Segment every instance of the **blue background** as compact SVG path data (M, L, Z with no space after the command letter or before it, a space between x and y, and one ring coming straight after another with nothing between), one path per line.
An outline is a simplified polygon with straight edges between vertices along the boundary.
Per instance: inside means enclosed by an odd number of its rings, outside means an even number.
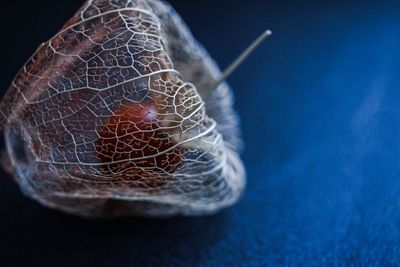
M173 4L188 23L196 37L204 44L221 66L225 66L260 33L267 27L273 30L273 35L229 80L235 92L237 109L241 116L246 148L243 157L248 173L248 185L246 193L239 204L214 216L198 218L177 218L161 220L137 219L122 219L115 221L97 221L83 220L44 208L21 195L16 185L2 173L0 183L0 266L9 266L277 266L400 266L400 25L399 5L382 1L325 1L315 2L206 0L198 1L173 0ZM52 36L83 2L79 1L17 1L7 1L0 20L2 27L1 71L0 87L6 89L17 71L40 43Z

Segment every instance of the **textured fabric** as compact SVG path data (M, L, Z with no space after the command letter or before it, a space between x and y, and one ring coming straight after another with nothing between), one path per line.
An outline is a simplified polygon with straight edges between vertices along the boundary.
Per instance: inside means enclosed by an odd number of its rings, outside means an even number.
M202 42L221 65L226 66L230 60L266 27L273 29L273 36L229 81L236 94L236 106L241 117L246 147L243 157L248 173L248 187L242 201L237 205L215 216L161 220L128 219L115 221L93 221L83 220L48 210L21 196L16 186L4 176L0 181L0 266L63 266L348 266L400 266L400 104L400 6L383 2L326 2L302 4L279 1L175 1L171 2L188 23L197 39ZM3 43L1 53L1 88L6 88L16 72L40 41L47 39L82 2L72 4L65 2L52 9L50 1L40 1L26 11L16 10L19 0L15 2L0 19L11 42ZM17 30L19 23L28 25Z

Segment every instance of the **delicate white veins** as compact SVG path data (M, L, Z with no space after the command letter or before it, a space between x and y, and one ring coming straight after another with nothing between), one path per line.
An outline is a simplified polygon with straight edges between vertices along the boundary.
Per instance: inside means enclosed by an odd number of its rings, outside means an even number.
M244 171L237 152L240 143L237 119L232 107L232 99L229 87L223 83L211 94L205 90L216 81L221 73L207 53L193 38L181 19L169 5L159 0L89 0L65 26L49 41L41 45L17 75L0 104L0 117L15 178L24 192L45 205L85 216L110 216L136 214L148 215L199 214L213 212L233 203L238 197L244 186Z

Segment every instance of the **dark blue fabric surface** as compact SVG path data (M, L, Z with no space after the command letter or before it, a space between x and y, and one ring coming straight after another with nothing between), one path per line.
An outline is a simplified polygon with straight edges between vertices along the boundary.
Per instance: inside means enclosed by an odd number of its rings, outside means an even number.
M237 98L236 106L241 116L246 147L243 157L248 173L248 185L246 193L239 204L217 215L200 218L177 218L162 220L128 219L113 221L87 221L46 209L21 196L16 186L3 175L0 180L0 265L51 266L333 266L400 266L400 6L384 2L310 2L306 4L273 1L184 1L174 0L174 4L200 40L222 66L226 66L248 43L267 27L273 29L274 35L230 80ZM78 1L52 6L53 1L40 1L25 10L23 1L10 1L7 13L2 16L2 25L14 25L5 31L11 41L2 45L1 88L6 88L17 70L40 42L50 37L82 2Z

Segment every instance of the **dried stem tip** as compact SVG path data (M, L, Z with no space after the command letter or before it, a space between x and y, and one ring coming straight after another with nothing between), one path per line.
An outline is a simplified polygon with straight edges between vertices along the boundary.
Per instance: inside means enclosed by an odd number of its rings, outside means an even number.
M215 89L222 83L240 66L254 51L259 45L269 37L272 33L270 30L266 30L249 46L242 52L236 60L232 62L229 66L223 73L219 79L215 82L212 89Z

